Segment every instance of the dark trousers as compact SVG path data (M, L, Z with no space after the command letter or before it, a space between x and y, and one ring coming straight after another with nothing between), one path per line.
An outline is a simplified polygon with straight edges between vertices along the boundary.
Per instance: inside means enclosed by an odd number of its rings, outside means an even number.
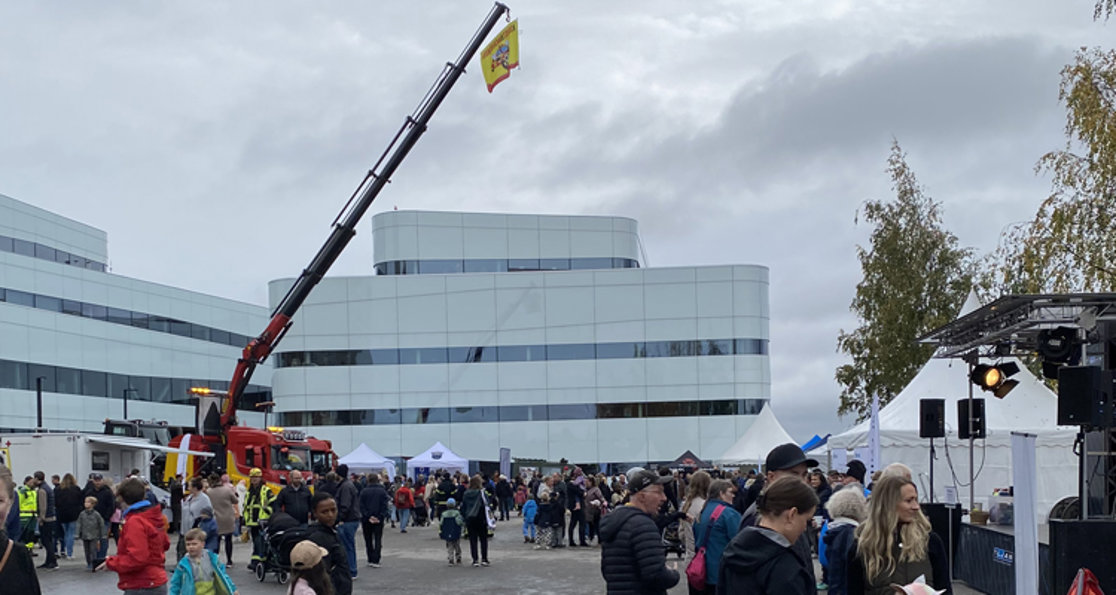
M220 534L219 539L224 541L226 552L226 566L232 566L233 536L232 532L227 534L221 535ZM220 549L220 543L219 541L218 549Z
M43 565L49 567L57 564L57 554L55 548L54 533L55 521L44 521L40 523L41 542L46 552L46 559Z
M90 570L94 568L93 562L97 559L97 555L99 548L99 540L82 540L84 554L87 566Z
M365 519L362 519L361 524L363 537L365 542L367 559L369 563L379 564L381 560L383 528L383 523L372 523Z
M510 511L512 507L513 503L513 498L509 497L502 497L499 502L500 516L500 520L505 521L510 519Z
M579 509L570 511L569 536L569 545L573 546L576 543L583 545L586 544L586 532L585 515L583 509ZM575 527L578 529L575 534ZM576 542L575 535L577 536Z
M488 562L488 546L487 523L483 520L478 524L468 524L468 534L470 545L470 551L473 563L478 563L478 540L480 547L480 556L479 560Z
M259 525L249 527L253 544L253 550L251 558L251 564L254 565L264 560L266 543L262 529Z

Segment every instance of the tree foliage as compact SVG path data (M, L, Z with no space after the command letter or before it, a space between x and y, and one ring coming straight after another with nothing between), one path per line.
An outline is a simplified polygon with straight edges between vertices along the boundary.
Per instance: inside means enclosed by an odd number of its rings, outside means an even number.
M837 348L851 357L852 363L838 366L835 377L842 387L838 414L856 413L858 421L869 415L872 395L878 395L881 405L886 404L908 383L931 356L934 348L916 343L917 337L954 319L969 289L972 266L972 250L959 248L957 237L943 228L939 204L927 196L906 162L906 157L897 142L893 142L887 168L897 197L892 201L869 201L862 208L864 219L875 227L870 238L870 248L856 247L864 275L851 306L861 324L852 332L840 331Z
M1011 227L1003 237L980 284L982 288L994 294L1017 293L1084 292L1116 291L1116 51L1083 48L1077 52L1074 62L1063 68L1059 97L1067 109L1065 132L1067 139L1065 147L1042 156L1035 171L1052 175L1052 192L1044 201L1031 221ZM1116 0L1109 0L1110 13Z
M1113 13L1116 13L1116 0L1097 0L1094 12L1094 20L1099 20L1103 17L1106 21Z

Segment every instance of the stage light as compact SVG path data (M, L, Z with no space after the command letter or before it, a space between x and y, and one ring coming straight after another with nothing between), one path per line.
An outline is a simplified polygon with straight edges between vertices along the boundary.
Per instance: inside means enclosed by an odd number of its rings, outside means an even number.
M1019 366L1012 361L995 365L979 364L974 367L970 377L971 381L985 391L991 392L998 398L1003 398L1020 383L1016 380L1007 379L1019 372Z
M1043 375L1049 379L1058 379L1058 369L1063 365L1075 365L1080 362L1081 350L1081 343L1077 330L1071 327L1059 327L1052 329L1045 329L1039 332L1037 338L1037 351L1043 362Z

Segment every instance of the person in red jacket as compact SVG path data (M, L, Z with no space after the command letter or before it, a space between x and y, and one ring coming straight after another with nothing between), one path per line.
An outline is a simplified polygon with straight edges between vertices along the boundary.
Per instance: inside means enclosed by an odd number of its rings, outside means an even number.
M120 483L116 493L125 504L124 522L117 545L117 555L109 557L97 570L106 567L118 574L118 588L128 595L166 595L168 578L165 569L165 554L170 544L161 507L148 501L145 497L146 488L140 479L130 478Z
M394 500L395 506L399 514L400 520L401 533L406 533L411 511L415 507L415 502L413 488L413 479L407 478L405 484L397 489Z

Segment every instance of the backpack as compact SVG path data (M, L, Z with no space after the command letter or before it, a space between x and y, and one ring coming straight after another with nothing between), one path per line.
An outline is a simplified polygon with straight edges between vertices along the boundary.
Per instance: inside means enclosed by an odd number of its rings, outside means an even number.
M443 514L441 521L440 534L441 539L448 541L455 541L460 539L462 534L462 527L459 521L460 515L456 514L452 515Z

